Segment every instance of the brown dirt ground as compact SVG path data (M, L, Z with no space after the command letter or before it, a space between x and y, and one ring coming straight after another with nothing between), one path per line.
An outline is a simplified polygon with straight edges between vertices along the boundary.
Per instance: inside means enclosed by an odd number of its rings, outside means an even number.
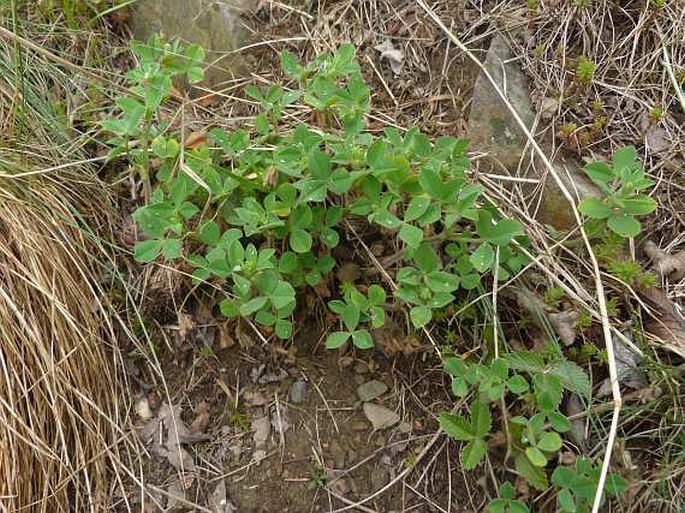
M208 338L213 340L219 327L191 328L182 343L175 326L164 331L180 343L173 351L163 350L162 366L166 384L142 388L154 417L164 401L182 407L185 424L192 425L206 406L210 415L203 433L209 436L207 441L186 445L195 460L195 469L181 477L167 459L151 450L144 472L148 483L165 491L180 481L188 483L185 499L204 506L219 480L225 479L228 499L242 512L300 512L333 511L346 505L339 497L354 501L363 499L394 480L388 491L365 503L366 511L444 511L451 505L478 511L482 485L467 482L457 466L457 448L440 438L416 464L418 456L434 441L437 414L452 406L444 374L429 353L390 357L380 352L326 352L317 333L301 333L287 351L256 345L248 349L237 343L232 347L209 352L201 350ZM399 414L400 422L388 429L374 431L362 412L356 386L373 379L384 382L390 389L375 401ZM252 421L266 416L271 419L271 428L261 461L257 461ZM288 400L291 387L296 380L307 381L305 400L297 405ZM168 505L167 498L160 492L159 503ZM246 341L250 334L242 333L234 336ZM412 469L403 479L399 473ZM179 503L181 511L190 510Z

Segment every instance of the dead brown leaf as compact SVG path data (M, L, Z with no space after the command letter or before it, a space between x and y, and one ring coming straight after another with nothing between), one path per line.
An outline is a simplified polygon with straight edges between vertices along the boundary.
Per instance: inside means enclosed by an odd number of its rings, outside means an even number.
M219 324L218 329L216 332L218 340L218 344L221 349L227 349L233 347L235 344L235 340L232 333L232 328L230 325L230 321L227 321Z
M184 142L184 148L188 150L196 149L201 147L205 145L207 141L207 134L200 132L191 132L186 138Z
M208 426L210 421L210 408L208 402L203 401L198 404L195 411L196 417L192 422L190 428L191 433L196 434L202 434Z
M177 313L178 334L181 342L185 341L188 334L191 330L195 328L195 323L193 317L189 314L181 311Z
M574 343L577 333L577 325L579 317L579 313L571 309L558 312L553 308L545 303L543 299L535 291L525 288L515 288L513 292L518 305L530 315L532 320L538 328L544 332L551 326L554 331L561 342L567 346Z
M645 255L649 257L653 262L657 270L662 277L667 278L674 281L678 281L685 277L685 250L673 255L667 253L661 249L653 241L647 241L643 248Z
M645 329L649 333L659 342L662 347L675 353L685 358L685 320L681 314L676 304L667 297L664 291L655 287L645 287L637 289L638 293L648 306L653 309L653 314L645 319Z

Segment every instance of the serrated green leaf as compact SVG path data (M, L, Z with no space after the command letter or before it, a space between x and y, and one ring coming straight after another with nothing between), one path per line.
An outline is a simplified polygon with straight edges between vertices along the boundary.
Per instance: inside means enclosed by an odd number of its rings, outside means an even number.
M297 61L293 54L287 50L281 52L280 58L281 62L281 66L284 72L288 77L296 79L301 79L304 69Z
M283 319L279 319L275 324L275 333L277 337L283 340L288 339L292 337L293 329L292 322Z
M270 130L270 123L268 117L263 113L255 116L254 124L255 128L259 134L263 135L267 135Z
M431 290L435 292L452 292L456 290L459 284L458 277L452 274L442 271L434 271L426 276L426 283Z
M541 355L538 354L531 351L518 351L507 354L506 356L509 366L512 370L526 372L531 374L541 372L545 369L545 362Z
M424 196L419 196L412 199L409 204L404 214L404 222L410 222L420 218L426 211L430 205L430 199Z
M584 168L585 173L590 177L593 182L604 185L608 183L614 179L614 173L611 167L606 162L594 162L586 165Z
M182 241L179 239L175 239L165 239L162 243L161 247L163 256L169 260L177 259L181 256L182 248Z
M423 240L424 234L423 229L408 224L404 224L401 228L398 234L399 238L404 242L411 248L415 248L419 246Z
M357 306L350 304L346 304L340 315L342 320L346 327L350 332L354 331L358 325L360 314L359 308Z
M514 375L508 380L507 385L510 391L517 395L521 395L525 393L529 390L529 385L527 380L523 376L519 375Z
M648 215L655 211L658 203L652 198L648 196L640 196L638 197L623 199L623 212L628 215Z
M232 318L237 316L240 314L239 310L239 306L236 301L229 299L224 299L219 303L220 310L223 315L228 318Z
M452 376L459 377L463 377L466 371L466 366L462 359L458 357L448 357L444 359L443 364L446 372Z
M564 388L585 398L589 398L591 394L591 385L589 377L583 369L573 362L567 360L563 360L553 364L550 369L550 373L556 377L562 384Z
M507 218L500 221L495 225L490 228L487 240L499 246L503 246L507 244L516 236L522 233L521 225L516 220Z
M309 251L312 247L312 237L306 230L300 228L292 230L289 240L290 247L294 252L299 253L305 253Z
M433 198L442 199L444 192L444 183L438 174L431 169L423 168L419 175L419 183L423 190Z
M576 513L577 511L575 501L570 490L566 489L559 490L557 497L557 504L561 512L566 513Z
M447 413L441 413L438 419L440 427L451 437L457 440L464 441L468 441L474 438L474 436L472 432L470 423L463 417Z
M551 477L552 483L556 486L560 488L573 488L576 476L575 471L567 467L558 466L553 472Z
M551 425L554 430L560 433L568 432L572 428L571 423L569 419L561 413L555 411L551 411L547 414Z
M295 291L290 283L283 281L279 281L275 288L269 291L269 299L275 309L280 310L295 302Z
M555 452L559 450L562 446L563 442L560 436L557 432L546 432L541 435L539 440L536 446L541 450L547 452Z
M386 228L391 229L397 229L402 223L400 219L386 210L381 210L381 211L374 213L373 220L376 223Z
M582 213L594 219L605 219L612 215L612 210L610 206L601 199L592 197L589 197L582 200L578 205L578 210Z
M607 224L612 231L622 237L627 238L636 237L641 232L641 226L640 222L632 217L625 215L613 215L608 218Z
M491 428L492 419L488 403L481 400L477 400L472 404L471 413L471 424L472 428L471 431L475 436L483 437L489 433Z
M350 332L334 332L327 337L326 344L327 349L336 349L340 347L348 340L350 336Z
M413 325L416 329L420 328L424 326L429 323L432 317L432 313L430 308L425 306L414 306L410 311L410 317Z
M463 397L467 395L468 391L468 385L465 380L461 377L453 377L451 383L451 389L453 394L458 397Z
M479 437L470 441L462 448L461 455L461 459L462 465L465 470L472 470L482 461L487 451L487 445L485 441Z
M372 304L379 305L384 303L386 299L386 294L385 290L382 286L375 284L371 284L368 289L367 294L369 300Z
M248 301L240 306L240 314L244 317L248 317L257 311L263 308L268 302L268 298L261 296L252 299Z
M146 263L154 261L159 255L162 249L162 241L154 239L156 240L147 240L136 243L134 250L134 258L136 261Z
M166 138L162 136L159 136L153 139L151 147L155 155L162 158L174 158L179 153L180 149L180 145L175 139L171 138Z
M627 168L634 167L637 163L637 152L634 146L626 146L615 150L613 157L613 161L614 167L618 172Z
M482 273L491 268L495 257L495 252L493 248L489 243L486 242L481 244L477 250L471 255L469 259L475 269Z
M220 229L217 223L211 220L209 220L202 224L199 231L199 236L201 241L207 245L214 246L218 244L220 240L221 236Z
M370 333L366 330L357 330L352 333L352 337L353 343L357 348L362 349L371 349L374 347L374 343Z
M547 478L542 468L533 465L524 453L519 453L515 459L515 463L516 469L520 475L524 477L532 486L541 491L547 490L548 485Z
M424 273L431 273L438 270L440 264L439 257L433 247L428 244L422 244L412 253L412 258L416 263L420 271Z
M548 374L544 374L540 373L533 376L533 381L536 399L539 407L543 411L549 411L556 410L561 402L563 389L561 381L555 376Z
M548 461L546 456L542 452L541 450L536 447L529 446L525 448L525 453L531 464L537 467L542 467L546 466Z

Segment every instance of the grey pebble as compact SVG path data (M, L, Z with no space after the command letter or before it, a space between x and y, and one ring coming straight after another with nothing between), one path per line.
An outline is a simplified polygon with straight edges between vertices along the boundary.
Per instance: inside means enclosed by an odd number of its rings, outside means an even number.
M291 387L289 394L291 403L298 404L304 402L308 388L308 383L302 380L296 380Z
M371 401L379 397L384 394L388 391L388 386L384 383L380 381L376 380L372 380L362 384L357 388L357 394L360 400L366 402Z

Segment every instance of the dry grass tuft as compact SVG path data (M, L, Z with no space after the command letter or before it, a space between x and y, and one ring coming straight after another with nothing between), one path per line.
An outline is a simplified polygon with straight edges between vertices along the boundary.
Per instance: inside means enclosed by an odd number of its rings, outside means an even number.
M111 327L98 282L92 234L108 227L110 211L106 190L93 170L84 165L54 169L62 164L82 160L80 137L70 131L53 107L64 91L79 89L66 73L0 36L0 125L4 132L0 144L0 511L23 512L109 511L108 503L120 480L112 470L120 467L118 451L120 411L118 360L103 342Z

